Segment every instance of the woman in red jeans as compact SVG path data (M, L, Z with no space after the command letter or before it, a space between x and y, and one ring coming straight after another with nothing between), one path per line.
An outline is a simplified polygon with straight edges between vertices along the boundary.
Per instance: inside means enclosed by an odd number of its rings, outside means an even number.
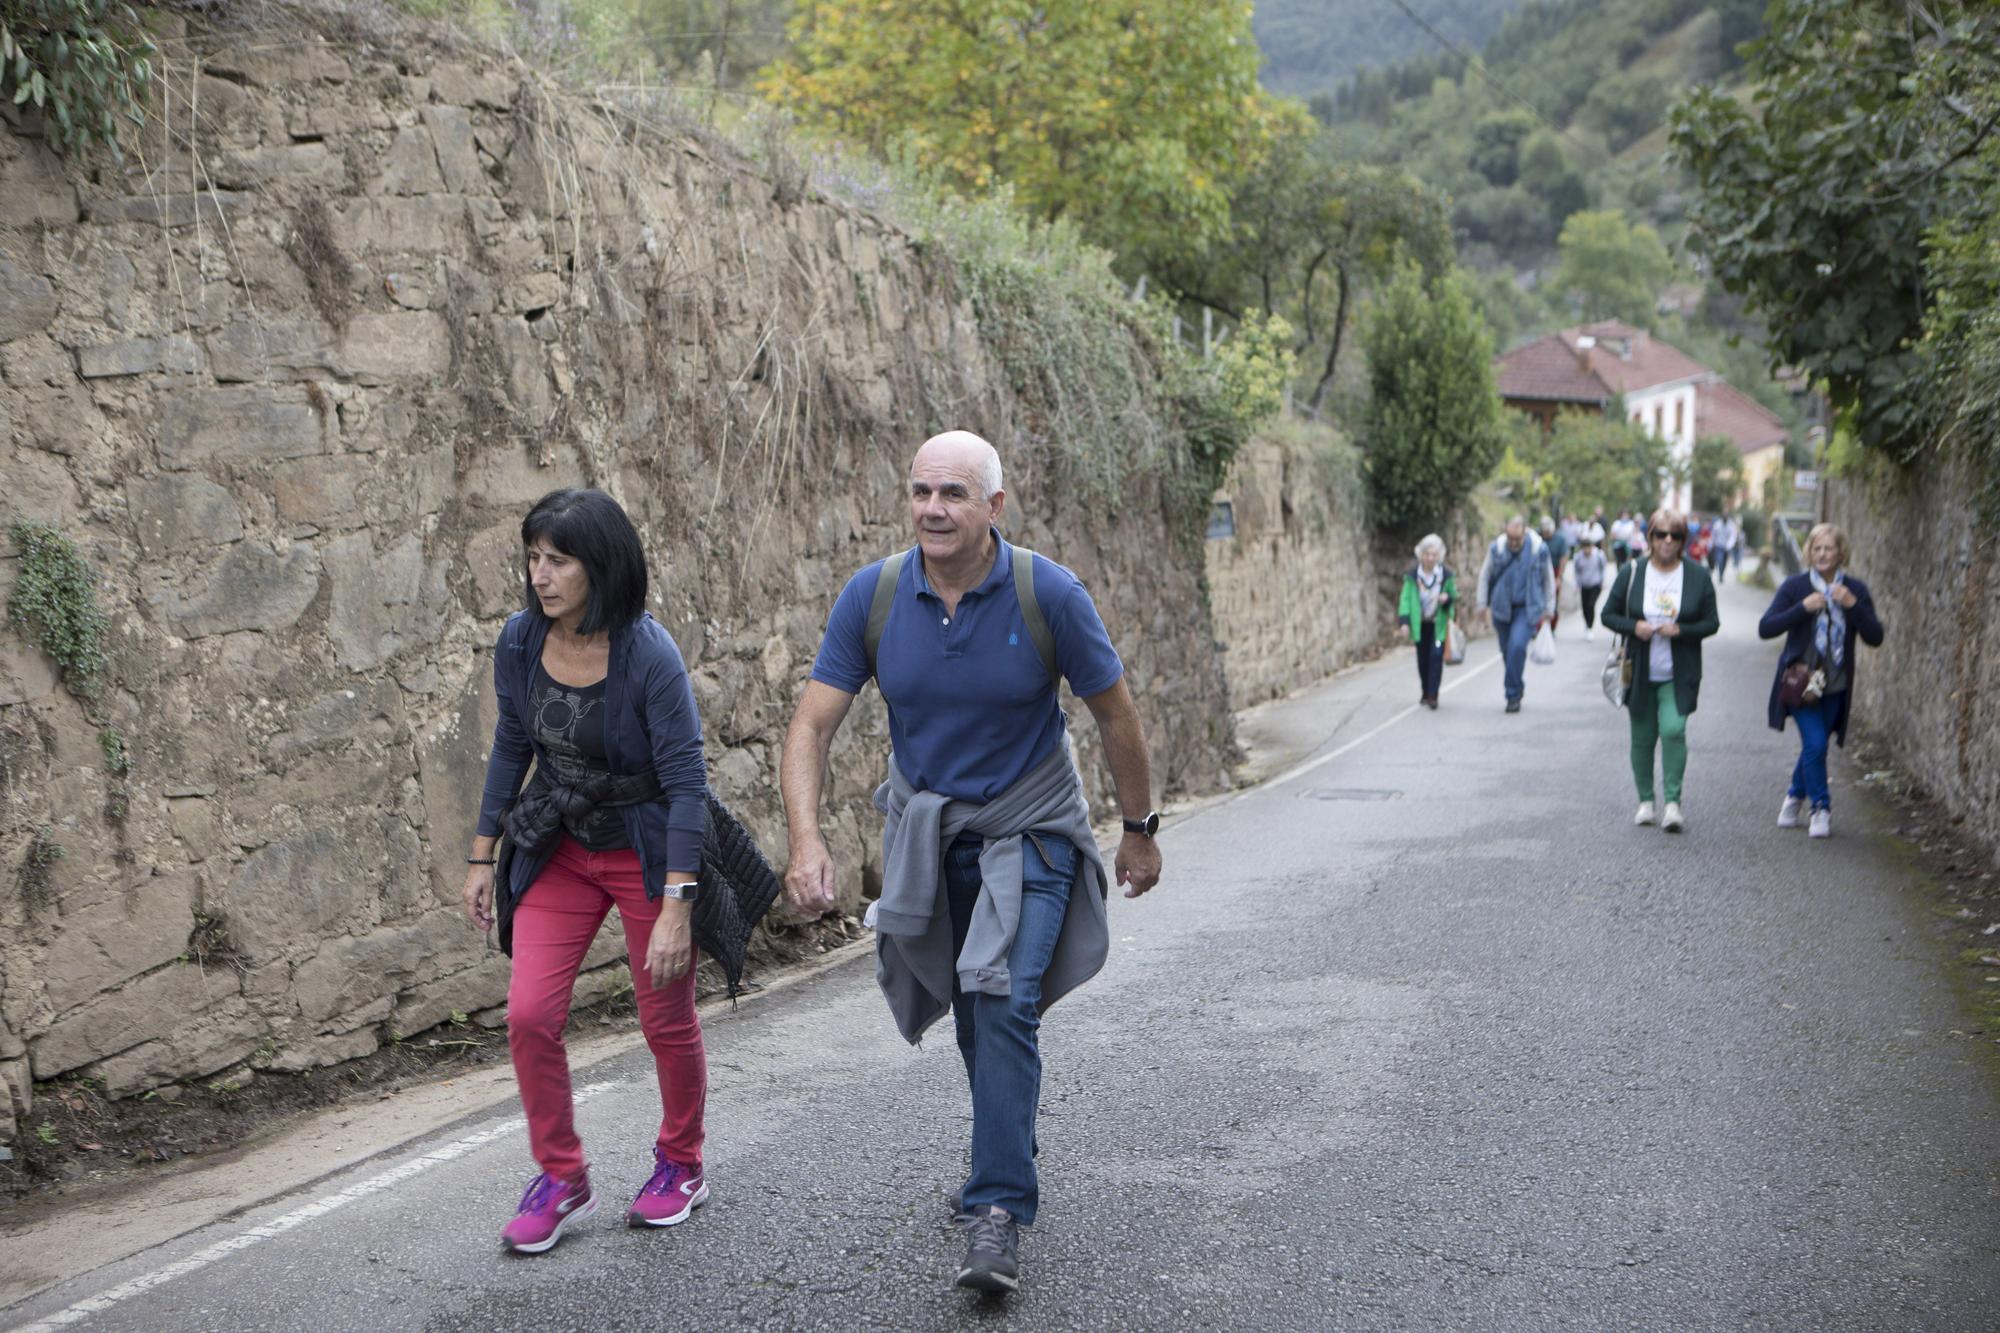
M669 633L646 613L647 573L640 540L623 508L601 491L563 489L542 498L522 522L527 606L508 620L495 647L494 676L499 712L463 898L469 918L481 931L499 924L501 945L514 959L508 997L509 1042L538 1173L501 1236L506 1249L542 1253L598 1207L574 1121L570 1077L563 1035L577 973L604 917L616 906L627 943L641 1025L656 1064L663 1108L652 1174L627 1211L630 1225L672 1226L708 1198L702 1165L705 1053L695 1009L695 955L690 922L708 819L701 729L684 662Z

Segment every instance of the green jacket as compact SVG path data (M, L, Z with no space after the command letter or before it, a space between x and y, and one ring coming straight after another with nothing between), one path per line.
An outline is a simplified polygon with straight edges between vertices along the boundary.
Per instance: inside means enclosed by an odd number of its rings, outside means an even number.
M1684 718L1696 710L1702 670L1701 641L1719 630L1719 609L1713 580L1699 562L1683 559L1683 602L1676 620L1679 629L1670 646L1676 703ZM1600 611L1600 618L1609 630L1627 636L1627 658L1634 664L1633 687L1627 701L1628 708L1643 695L1648 703L1652 695L1640 688L1650 682L1650 645L1632 632L1642 619L1632 581L1651 562L1643 558L1631 561L1621 569Z
M1421 597L1416 580L1417 568L1413 566L1406 574L1399 599L1398 616L1407 624L1412 642L1421 641ZM1442 619L1448 621L1452 618L1451 611L1456 606L1457 590L1455 575L1448 566L1442 566L1444 578L1443 594L1450 601L1441 607Z

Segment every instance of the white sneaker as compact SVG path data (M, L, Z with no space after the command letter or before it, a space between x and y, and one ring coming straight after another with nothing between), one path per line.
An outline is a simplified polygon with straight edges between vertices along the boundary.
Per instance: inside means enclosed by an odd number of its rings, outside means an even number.
M1662 820L1663 831L1673 833L1681 832L1684 828L1684 820L1679 804L1671 801L1665 804Z
M1787 795L1782 804L1776 820L1777 827L1786 829L1795 828L1799 825L1801 812L1805 809L1805 798Z
M1584 637L1585 641L1594 641L1596 636L1594 626L1586 629Z
M1640 826L1651 826L1655 822L1653 802L1646 801L1639 804L1634 817L1634 824Z
M1809 828L1809 837L1816 838L1829 838L1831 833L1830 822L1830 810L1825 808L1812 810L1810 815Z

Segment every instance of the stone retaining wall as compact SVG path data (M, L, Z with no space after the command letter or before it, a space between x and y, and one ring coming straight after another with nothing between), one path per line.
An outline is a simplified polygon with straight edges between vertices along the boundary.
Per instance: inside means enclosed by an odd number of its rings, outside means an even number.
M1346 458L1346 446L1325 429L1292 423L1263 433L1245 445L1232 466L1223 492L1233 518L1234 535L1208 540L1206 564L1216 635L1224 653L1232 703L1236 709L1284 696L1360 658L1382 642L1396 603L1383 607L1360 475Z
M1878 650L1863 650L1849 731L1883 747L1905 771L1963 821L2000 858L2000 666L1994 638L2000 630L2000 576L1993 567L2000 554L1994 528L1974 510L1981 486L1961 459L1939 458L1921 473L1891 484L1829 480L1825 516L1848 532L1854 551L1852 569L1868 583L1885 627L1885 644Z
M89 717L39 652L0 630L0 1073L4 1140L39 1079L86 1074L114 1095L238 1068L300 1070L352 1058L463 1012L494 1018L507 967L462 921L456 901L492 723L489 646L520 595L516 530L527 505L558 485L602 485L631 510L654 562L654 612L675 634L692 669L716 788L773 853L785 846L774 777L783 730L833 596L850 571L907 540L901 481L915 443L947 425L981 430L1004 450L1015 536L1074 567L1094 590L1130 672L1165 794L1222 786L1234 751L1228 693L1195 566L1165 529L1161 498L1144 485L1112 514L1064 498L1060 459L1033 441L947 265L880 222L640 114L566 97L522 68L411 27L385 42L312 26L342 21L261 8L259 30L170 33L160 60L168 106L122 165L60 163L31 132L0 130L0 519L48 522L75 539L100 570L114 666L100 717ZM870 690L835 747L827 824L850 912L878 875L871 791L887 748L883 715ZM614 934L594 950L583 999L621 984ZM1110 785L1089 723L1077 728L1088 782L1101 809ZM0 599L16 575L20 552L0 538ZM131 771L115 774L101 731L123 740Z

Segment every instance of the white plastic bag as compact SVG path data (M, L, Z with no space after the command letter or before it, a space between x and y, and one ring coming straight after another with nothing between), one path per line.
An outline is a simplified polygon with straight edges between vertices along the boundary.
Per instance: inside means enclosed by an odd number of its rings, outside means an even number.
M1539 665L1553 665L1557 659L1552 626L1544 624L1534 637L1530 645L1529 656L1532 662Z

